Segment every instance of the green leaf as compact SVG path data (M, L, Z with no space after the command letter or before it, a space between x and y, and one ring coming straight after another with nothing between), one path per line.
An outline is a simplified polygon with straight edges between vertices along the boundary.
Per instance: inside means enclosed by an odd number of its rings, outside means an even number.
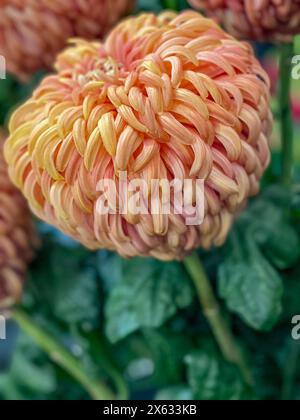
M189 306L192 301L193 291L188 277L180 264L176 262L165 263L152 259L148 259L136 258L127 262L119 258L113 262L118 263L121 268L119 271L122 276L108 296L105 309L106 321L106 333L111 342L116 342L142 327L158 327L176 314L177 310Z
M188 382L193 392L194 399L199 400L238 400L245 399L246 395L247 389L236 367L233 365L226 363L216 350L214 345L210 343L203 343L201 350L194 350L191 354L187 355L185 360L188 367Z
M193 396L192 391L187 385L181 384L183 385L177 385L165 388L158 391L155 397L156 400L171 401L193 400Z
M97 265L98 271L104 282L105 289L109 291L115 287L121 280L123 275L122 272L123 269L120 258L116 253L110 253L106 251L99 251L97 256L97 260L98 264Z
M193 343L188 334L179 334L170 332L169 329L164 328L160 330L154 329L147 329L143 330L143 335L146 341L146 345L150 352L150 356L154 363L155 368L154 373L156 382L170 384L174 383L179 383L184 373L184 357L190 350Z
M284 316L289 324L292 318L292 317L300 313L300 262L294 269L289 271L285 276L285 284L283 304L284 310Z
M162 8L160 0L139 0L138 3L138 10L140 11L144 11L159 12L163 9Z
M292 225L289 219L289 204L291 200L290 194L280 190L275 193L274 189L269 189L263 198L256 199L247 211L242 215L238 223L239 228L245 230L260 247L262 251L269 261L276 267L281 270L292 267L297 261L300 256L300 241L296 230Z
M95 279L95 273L93 269L86 269L72 277L68 277L68 280L65 280L60 290L59 295L54 304L53 310L57 318L58 318L69 324L90 323L94 324L98 322L100 306L99 293L97 283Z
M45 362L45 357L29 338L23 334L21 334L18 339L18 343L9 372L0 375L0 393L6 400L25 399L33 399L46 398L55 391L57 385L54 367L47 362Z
M167 1L165 0L139 0L137 9L140 11L148 11L156 13L157 13L163 10L162 9L166 8L166 5ZM176 0L177 6L176 8L178 11L186 9L190 7L190 6L187 1L188 0Z
M264 257L253 241L248 238L244 239L244 245L241 241L236 245L237 249L229 256L225 260L219 268L219 292L221 297L225 300L227 305L230 310L240 315L243 320L251 327L258 330L270 330L277 321L281 313L282 305L281 303L283 291L283 287L282 280L280 276Z
M30 272L30 279L28 291L35 302L39 302L44 311L46 310L54 314L56 318L67 324L91 323L93 325L98 325L100 314L99 286L97 276L97 271L93 266L89 264L91 254L80 247L73 247L69 248L61 245L54 241L45 240L44 246Z

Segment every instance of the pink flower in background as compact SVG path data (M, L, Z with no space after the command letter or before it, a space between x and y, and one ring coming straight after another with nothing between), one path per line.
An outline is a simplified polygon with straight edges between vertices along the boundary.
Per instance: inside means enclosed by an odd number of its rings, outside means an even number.
M190 4L199 10L205 11L212 15L216 16L226 29L237 36L249 39L275 41L273 40L288 41L292 39L290 38L300 32L300 0L189 0Z
M255 57L251 45L236 40L226 33L212 20L191 11L178 15L170 12L159 15L146 14L126 20L111 32L104 44L79 40L59 56L56 63L57 73L45 78L29 100L15 112L10 121L10 136L6 144L5 153L12 179L25 195L34 213L91 249L105 248L115 250L125 257L150 255L164 260L181 259L197 247L209 248L224 242L235 217L245 205L248 198L259 191L259 182L269 162L269 140L272 123L269 101L269 78ZM99 181L106 179L118 182L121 171L127 171L130 180L142 179L148 183L155 179L173 179L205 180L204 196L205 218L200 226L187 226L186 214L133 214L129 212L103 215L96 211L100 193L96 190ZM162 192L158 206L160 210L165 198ZM106 199L110 204L110 190Z
M74 36L84 37L88 39L101 39L114 24L126 14L132 10L135 2L134 0L0 0L0 54L6 58L8 70L23 79L42 69L52 68L53 62L57 53L64 48L68 39Z
M0 132L0 311L5 310L20 301L28 263L30 262L34 254L34 249L37 245L37 239L34 232L30 213L25 200L17 189L13 186L8 177L6 164L3 157L3 149L4 137L2 132Z

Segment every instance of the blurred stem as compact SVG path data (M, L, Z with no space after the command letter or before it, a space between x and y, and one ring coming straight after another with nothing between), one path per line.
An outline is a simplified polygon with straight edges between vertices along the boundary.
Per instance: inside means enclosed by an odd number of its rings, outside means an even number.
M162 4L165 9L174 10L176 11L177 9L177 0L162 0Z
M25 312L20 309L15 309L12 315L22 330L34 340L48 355L53 361L71 375L88 393L94 400L111 400L115 399L115 396L109 388L103 383L97 380L92 376L88 374L78 359L74 357L71 353L52 336L34 322Z
M282 183L286 186L290 186L292 182L293 164L293 119L292 112L291 89L292 58L294 49L293 47L293 43L282 43L279 48L280 56L280 60L279 89L278 96L281 127L282 157Z
M251 370L248 365L242 350L236 341L234 336L225 320L221 312L220 307L216 298L212 287L201 262L197 254L195 252L193 255L185 259L184 264L193 281L197 291L198 297L203 309L204 314L211 328L215 338L224 356L227 361L236 365L239 369L246 383L250 385L254 383Z

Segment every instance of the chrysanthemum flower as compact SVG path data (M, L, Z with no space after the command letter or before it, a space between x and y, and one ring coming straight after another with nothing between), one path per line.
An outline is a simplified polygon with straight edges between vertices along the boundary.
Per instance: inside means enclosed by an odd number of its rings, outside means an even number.
M83 37L87 39L98 39L103 37L119 19L132 10L135 0L0 0L0 54L6 58L8 70L23 79L39 70L52 67L56 54L64 48L68 39L74 36Z
M267 40L290 41L292 36L300 33L300 0L189 0L190 4L200 10L209 12L213 15L217 16L227 29L235 35L249 39L260 40Z
M103 45L80 40L59 56L56 64L57 74L45 78L30 100L15 112L10 122L10 136L6 145L6 155L12 178L25 195L36 215L53 224L91 249L104 248L116 250L125 257L151 255L161 259L181 258L198 246L209 248L223 243L234 219L249 197L258 192L260 179L269 161L269 137L272 119L269 107L269 79L255 57L250 45L238 41L227 34L213 21L191 11L182 14L166 13L159 15L146 14L126 20L112 32ZM97 191L98 182L104 179L118 180L120 171L127 171L130 179L142 179L149 182L153 179L205 179L205 221L199 226L186 225L187 214L163 214L159 210L143 216L130 213L102 215L97 211L97 201L101 193Z
M19 301L21 296L26 273L27 266L33 256L33 251L37 244L37 240L34 231L29 210L26 202L20 192L14 187L9 178L7 172L7 166L3 157L3 149L4 137L2 132L0 132L0 311L8 308Z

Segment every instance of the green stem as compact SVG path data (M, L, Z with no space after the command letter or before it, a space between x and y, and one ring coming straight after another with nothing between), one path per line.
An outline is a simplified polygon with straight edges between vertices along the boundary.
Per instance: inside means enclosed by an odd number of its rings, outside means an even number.
M12 315L22 329L46 352L53 361L71 375L88 393L94 400L113 400L115 397L111 390L103 383L100 382L86 372L80 361L73 356L70 352L53 337L43 329L36 324L25 312L20 309L15 309Z
M197 291L199 299L203 309L204 314L211 328L215 338L224 356L227 361L236 365L240 370L246 383L253 386L253 379L251 370L248 365L240 346L236 342L235 338L228 325L225 321L220 309L220 307L214 294L213 289L206 274L202 264L196 253L191 256L186 258L184 264L193 281Z
M177 0L162 0L162 4L165 9L174 10L176 11L177 9Z
M84 334L84 336L90 344L89 353L95 362L103 367L103 369L111 379L113 381L117 394L117 400L128 400L129 396L129 392L127 384L124 379L122 375L116 365L111 354L110 347L105 337L98 333L93 332L89 332Z
M293 43L284 43L280 45L280 60L279 91L278 95L281 126L282 156L282 183L286 186L290 186L292 182L293 166L293 122L291 98L291 80L293 48Z

